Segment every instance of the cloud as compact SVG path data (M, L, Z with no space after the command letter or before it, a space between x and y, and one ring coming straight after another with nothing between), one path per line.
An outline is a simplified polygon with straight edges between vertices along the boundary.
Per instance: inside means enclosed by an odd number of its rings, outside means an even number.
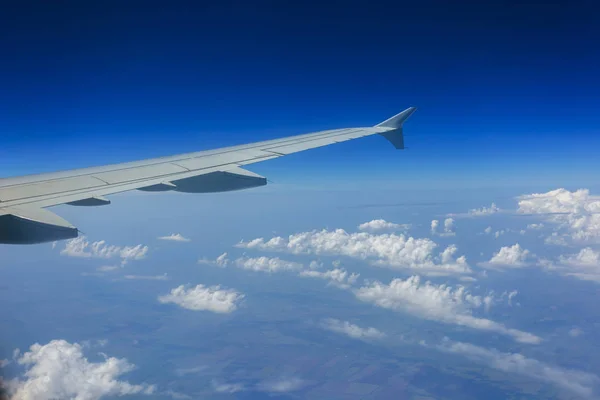
M355 295L359 300L370 303L383 308L404 312L420 318L444 323L457 325L479 330L494 332L509 336L519 342L536 344L541 342L541 338L529 333L514 329L510 329L499 323L483 318L479 318L472 315L473 310L481 308L485 309L490 307L495 301L492 295L480 296L473 295L460 285L455 288L443 284L437 285L428 281L423 284L419 276L413 276L405 280L395 279L388 285L376 281L354 291Z
M168 390L164 392L164 396L165 395L177 400L183 400L192 399L192 397L183 393L177 392L172 390Z
M332 284L341 288L346 289L348 288L356 282L360 275L355 273L349 274L345 269L341 268L335 268L335 269L322 272L314 270L305 270L300 272L298 276L305 277L310 277L324 279L329 280L330 284Z
M275 393L285 393L299 390L306 384L302 379L295 377L289 378L282 378L274 380L265 381L257 385L257 389L264 392Z
M197 263L203 265L216 265L216 266L224 268L228 266L230 262L227 251L225 252L219 256L214 260L210 260L206 258L203 258L199 259Z
M454 227L454 219L452 218L446 218L444 221L444 229L442 232L438 232L438 228L440 224L441 223L437 220L432 220L431 223L431 234L433 235L444 236L455 236Z
M173 233L172 235L166 236L158 237L159 240L171 241L180 242L189 242L192 240L190 239L185 237L178 233Z
M501 247L499 251L495 253L492 257L488 262L480 263L480 265L494 267L494 266L515 267L523 267L529 265L525 262L530 255L530 253L528 250L524 249L517 243L512 246L507 246Z
M25 353L17 360L18 364L26 367L23 377L10 381L9 386L13 400L24 400L33 399L40 400L63 399L93 400L108 396L121 396L137 394L152 394L156 390L153 385L142 384L136 385L116 379L121 375L133 370L135 366L122 359L104 356L104 360L100 362L91 362L83 355L83 346L77 343L70 343L64 340L54 340L44 345L35 344L30 347L30 351Z
M384 333L372 327L364 328L353 324L347 321L342 321L337 319L329 318L324 320L323 319L321 326L325 329L334 332L344 334L352 338L363 340L380 339L386 336Z
M540 260L539 264L547 269L559 272L567 276L571 276L583 280L592 281L600 283L600 251L595 250L590 247L585 247L577 253L558 256L558 261L554 262L547 260Z
M531 223L533 224L528 224L527 227L528 230L540 230L544 228L544 224L542 223Z
M577 242L587 242L600 243L600 196L591 196L588 189L582 189L572 192L562 188L544 193L537 193L518 196L518 213L539 215L547 222L556 225L561 234L547 241L548 244L563 244L562 240L556 240L561 237Z
M490 207L484 207L477 209L472 209L468 211L468 215L471 216L476 217L487 216L495 214L501 212L501 209L494 203L492 203Z
M164 304L169 303L173 303L178 305L183 308L196 311L210 311L216 313L230 313L236 310L239 302L246 296L232 289L223 289L219 286L213 286L207 287L201 284L191 288L187 288L183 285L173 289L169 294L158 297L159 302Z
M599 378L595 375L586 372L552 366L537 360L529 358L517 353L506 353L500 352L495 349L488 349L462 342L455 342L448 340L444 340L440 345L434 346L439 350L450 353L459 354L475 362L486 365L500 371L522 375L557 387L563 390L581 397L587 398L593 395L594 388L599 382Z
M237 267L248 270L271 273L283 271L290 271L302 269L303 265L296 262L286 261L277 257L273 258L263 256L261 257L253 258L243 257L236 259L234 263Z
M190 374L197 374L203 371L205 371L210 368L209 367L204 365L200 365L202 366L198 366L189 368L179 368L175 370L175 374L179 376L184 376Z
M579 328L575 327L575 328L570 329L568 333L570 337L578 337L583 334L583 331Z
M166 273L162 275L149 276L151 275L126 275L125 274L124 279L129 280L152 280L165 281L170 279L167 275Z
M376 232L383 231L389 231L406 230L410 229L411 225L409 224L398 224L389 222L382 219L377 219L367 222L363 223L358 226L358 229L362 231Z
M146 257L149 250L148 246L140 244L136 246L126 246L124 247L111 245L107 245L104 240L91 243L87 241L85 235L80 237L66 241L65 247L60 254L72 257L108 259L118 257L122 259L122 266L131 260L140 260Z
M503 210L498 207L495 203L492 203L490 207L484 207L472 209L465 213L450 213L446 216L453 217L459 217L464 218L483 217L488 216L499 213L504 212Z
M218 393L226 393L230 394L245 391L246 387L241 383L218 383L217 381L213 380L212 382L213 390Z
M463 274L471 272L464 256L454 258L457 248L453 245L448 247L440 253L434 254L437 244L430 239L408 237L402 234L374 234L365 232L355 233L348 233L341 229L331 231L327 230L297 233L286 238L280 237L274 237L268 240L261 238L255 239L248 242L241 242L236 246L241 248L298 254L308 254L338 256L344 256L367 261L373 265L389 267L397 269L407 269L418 270L420 274L435 275Z
M439 220L432 220L430 226L431 234L437 234L437 230L439 226Z

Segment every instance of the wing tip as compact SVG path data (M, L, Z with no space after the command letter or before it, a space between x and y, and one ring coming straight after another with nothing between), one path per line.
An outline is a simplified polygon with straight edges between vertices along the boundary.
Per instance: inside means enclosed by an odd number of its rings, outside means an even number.
M386 127L393 128L398 129L396 128L401 128L403 124L417 109L416 107L412 106L399 113L374 126L376 127Z

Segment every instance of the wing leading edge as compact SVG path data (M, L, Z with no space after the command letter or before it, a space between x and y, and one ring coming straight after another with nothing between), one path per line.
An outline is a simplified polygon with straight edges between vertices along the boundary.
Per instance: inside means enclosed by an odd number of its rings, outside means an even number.
M27 244L40 243L77 237L79 231L65 220L43 208L63 204L78 206L95 206L111 204L104 196L131 190L154 191L175 191L189 193L205 193L238 190L266 185L267 179L241 167L246 165L277 158L294 153L376 134L383 136L398 149L404 149L403 124L417 108L411 107L373 127L337 129L237 146L128 163L12 178L0 179L0 243L15 244Z

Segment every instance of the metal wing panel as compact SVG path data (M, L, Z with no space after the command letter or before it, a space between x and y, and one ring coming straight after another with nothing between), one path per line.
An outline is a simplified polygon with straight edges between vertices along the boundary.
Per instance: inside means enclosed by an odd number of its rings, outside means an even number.
M57 179L21 185L15 185L3 188L0 188L0 206L3 206L5 202L11 202L21 199L35 198L59 193L63 193L81 189L87 189L107 186L107 183L92 176L76 176L76 177Z
M190 170L180 165L168 162L164 163L147 165L132 168L128 168L104 172L93 174L92 176L105 182L110 185L153 178L187 172Z

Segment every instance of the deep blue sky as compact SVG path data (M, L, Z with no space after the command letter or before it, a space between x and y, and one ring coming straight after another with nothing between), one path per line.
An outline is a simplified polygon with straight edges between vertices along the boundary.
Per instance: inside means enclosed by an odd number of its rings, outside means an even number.
M457 183L532 182L559 185L594 183L598 168L600 67L598 12L593 1L572 1L557 5L518 5L503 1L471 2L424 1L420 2L341 1L337 2L257 2L235 1L193 2L112 1L92 2L67 1L63 2L27 2L4 6L0 20L0 176L5 176L103 164L204 149L336 127L372 125L413 104L420 109L406 125L408 150L396 153L382 138L369 138L257 165L255 170L288 183L297 180L369 178Z

